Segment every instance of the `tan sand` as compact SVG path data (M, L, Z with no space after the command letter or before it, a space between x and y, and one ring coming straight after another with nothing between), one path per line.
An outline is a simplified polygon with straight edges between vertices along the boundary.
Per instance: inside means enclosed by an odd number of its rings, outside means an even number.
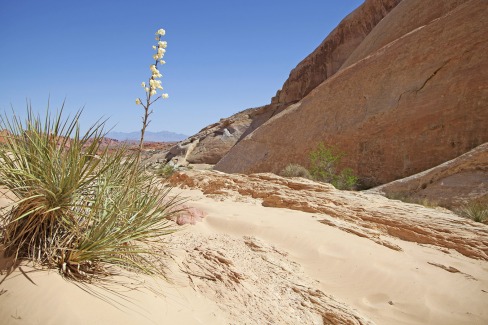
M170 263L174 285L139 276L131 280L119 279L136 290L126 289L119 284L111 288L124 289L123 298L92 286L80 287L61 278L56 272L39 271L29 272L28 266L21 266L0 285L0 324L268 324L320 324L327 319L333 321L332 313L340 313L344 318L335 319L335 323L378 324L488 324L488 262L469 258L451 250L449 254L443 253L437 248L404 241L391 237L387 240L401 247L404 251L395 251L371 241L318 222L328 216L284 209L262 207L259 201L250 198L216 199L205 197L197 190L182 190L183 194L192 198L190 205L207 212L206 218L194 226L189 226L169 239L176 256ZM453 267L460 272L452 273L444 268ZM151 288L164 293L159 295L146 288Z

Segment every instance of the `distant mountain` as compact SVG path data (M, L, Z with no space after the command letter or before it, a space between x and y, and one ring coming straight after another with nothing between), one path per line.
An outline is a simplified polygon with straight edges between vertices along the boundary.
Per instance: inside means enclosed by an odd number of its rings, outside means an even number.
M158 142L169 142L180 141L185 139L189 136L185 135L167 131L153 132L146 131L145 136L145 141ZM140 131L130 132L113 132L109 132L106 137L114 139L121 141L138 141L140 138Z

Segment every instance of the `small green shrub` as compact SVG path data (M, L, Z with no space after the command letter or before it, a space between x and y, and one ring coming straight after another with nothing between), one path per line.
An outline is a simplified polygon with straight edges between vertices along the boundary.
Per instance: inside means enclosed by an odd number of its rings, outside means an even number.
M336 176L332 183L336 188L341 189L349 189L347 190L355 189L357 185L358 181L358 177L354 174L353 170L349 168L346 168L342 170L340 174Z
M326 147L323 143L319 143L316 149L310 153L310 173L315 180L332 183L337 173L336 166L342 158L343 154L337 152L332 147Z
M488 202L481 200L475 200L462 205L457 211L457 213L462 216L470 219L477 222L484 222L488 221Z
M35 116L29 106L26 119L23 123L18 117L1 116L0 126L10 132L6 145L0 148L0 185L6 186L18 198L8 209L3 209L0 218L0 242L6 247L6 254L18 259L28 259L50 268L58 268L64 276L80 280L90 280L109 273L112 265L117 265L133 271L164 275L162 267L153 257L163 237L174 231L167 219L170 214L175 213L176 200L168 197L169 189L163 187L137 164L137 157L123 149L113 153L101 148L103 133L103 123L91 127L84 135L80 134L78 123L80 112L71 119L63 120L60 113L52 118L48 112L45 119Z
M280 173L280 175L284 177L301 177L305 178L310 179L312 178L309 171L304 167L298 164L288 164Z
M177 170L174 165L167 164L163 164L157 171L156 174L164 178L168 178Z
M352 190L357 187L358 179L350 168L346 168L339 172L336 167L341 161L344 156L344 154L331 147L326 147L323 143L319 143L315 150L310 153L310 173L313 179L319 181L330 183L340 190Z

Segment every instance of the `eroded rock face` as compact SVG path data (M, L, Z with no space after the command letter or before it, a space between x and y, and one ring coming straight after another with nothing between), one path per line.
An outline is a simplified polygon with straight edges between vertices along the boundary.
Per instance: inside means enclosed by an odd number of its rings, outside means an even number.
M353 168L366 186L378 185L423 171L458 156L487 141L488 109L488 61L486 57L488 46L488 2L472 0L460 5L450 12L406 34L336 74L318 86L303 99L275 116L234 146L215 168L221 171L233 173L278 172L291 162L308 166L308 154L320 142L336 146L347 154L342 164ZM417 2L420 10L431 11L431 2ZM402 15L394 10L390 14Z
M432 2L430 6L426 8L426 4L424 0L404 0L399 3L390 13L383 18L355 49L343 64L341 70L372 54L384 46L400 38L406 34L431 22L447 14L452 11L461 4L465 4L468 0L443 0Z
M371 31L401 0L367 0L367 1L341 21L340 23L314 51L302 61L291 72L288 78L281 89L272 100L273 103L282 103L287 104L297 102L303 98L316 87L336 73L353 51L362 43L364 39Z
M172 160L175 165L184 165L188 163L201 164L216 164L242 136L249 127L253 121L250 115L252 110L249 109L238 113L228 118L222 119L218 122L208 126L203 129L198 133L179 143L170 149L166 157L167 160Z
M399 197L414 201L420 201L425 200L450 208L457 207L467 202L478 200L488 200L488 143L486 143L454 159L421 173L402 179L391 182L370 190L367 192L376 193L381 193L389 197Z
M270 104L261 107L244 110L230 117L221 119L220 121L204 128L200 132L177 144L171 148L166 156L166 160L171 160L175 165L198 164L216 164L236 143L256 129L276 114L282 110L284 106L280 104Z
M468 257L477 259L488 260L488 226L460 217L445 209L434 209L415 204L410 204L395 200L391 200L379 195L362 192L337 191L332 185L315 182L301 178L283 178L273 174L255 174L249 175L227 174L211 171L188 171L174 174L170 180L173 185L200 189L206 196L229 197L243 196L260 200L263 206L282 208L325 214L332 218L323 218L320 222L370 240L378 244L397 251L403 249L389 240L389 236L416 243L432 245L445 253L454 250Z

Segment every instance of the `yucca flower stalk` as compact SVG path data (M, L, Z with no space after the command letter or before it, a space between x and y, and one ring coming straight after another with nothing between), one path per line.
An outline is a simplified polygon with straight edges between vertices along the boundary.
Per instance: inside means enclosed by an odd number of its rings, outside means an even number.
M153 55L154 63L150 65L151 76L150 77L147 84L144 82L140 83L146 92L144 101L139 98L136 99L136 104L142 106L144 110L144 114L142 120L143 126L142 124L141 135L139 145L139 149L138 160L140 160L140 155L143 149L144 136L146 129L150 122L149 117L152 113L150 106L159 99L166 99L170 96L166 93L156 96L158 90L164 90L159 79L163 76L158 69L158 64L162 65L166 63L163 58L166 51L167 41L162 41L162 37L166 34L164 29L159 29L156 33L155 39L158 43L151 47L157 52Z

